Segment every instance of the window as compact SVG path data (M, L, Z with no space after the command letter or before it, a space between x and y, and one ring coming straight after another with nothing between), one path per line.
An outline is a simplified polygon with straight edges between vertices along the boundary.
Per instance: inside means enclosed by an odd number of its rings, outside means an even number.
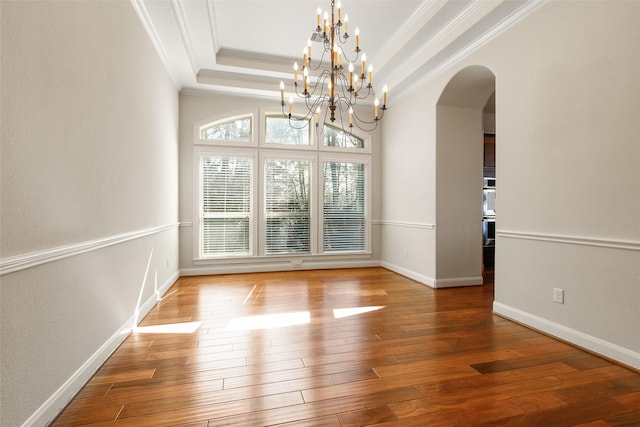
M265 162L265 254L292 253L310 253L311 249L310 229L311 223L310 183L311 165L309 160L290 160L269 158Z
M215 156L200 156L201 219L201 257L251 255L251 228L253 212L252 205L252 159L247 157Z
M250 142L252 139L252 115L244 116L229 118L204 125L199 127L200 139L224 141L233 141Z
M364 140L353 135L348 134L337 128L333 126L325 124L324 133L324 146L327 147L354 148L360 149L364 148Z
M322 134L316 134L315 124L299 129L290 127L288 119L278 114L262 114L256 109L253 113L241 114L194 124L195 150L194 165L198 199L195 208L200 217L194 221L194 251L203 263L212 263L218 258L231 265L272 262L262 259L295 259L310 260L330 255L353 254L353 260L366 257L370 248L369 238L371 225L369 195L371 148L370 139L352 135L326 123Z
M366 247L366 235L365 164L353 162L324 162L323 167L323 248L324 252L356 251L364 251Z
M290 126L289 119L278 115L265 115L265 142L268 144L282 144L300 146L310 146L310 129L311 127L307 121L299 120L299 128Z

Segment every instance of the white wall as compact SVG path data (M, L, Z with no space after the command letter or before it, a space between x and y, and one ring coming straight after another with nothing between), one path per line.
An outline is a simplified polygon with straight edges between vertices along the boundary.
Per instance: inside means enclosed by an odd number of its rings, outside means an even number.
M436 239L435 228L436 219L435 208L435 179L436 173L435 144L436 102L430 103L423 102L425 98L437 100L440 94L432 91L427 95L413 96L393 101L392 106L386 113L383 129L382 164L383 177L382 182L382 219L381 223L382 249L382 265L421 282L433 286L436 275L435 243Z
M1 1L0 5L2 50L0 72L1 166L0 353L0 425L45 425L60 410L127 333L136 318L136 310L144 312L155 300L154 292L161 292L175 280L178 271L177 170L178 95L130 2L95 1L19 2Z
M496 63L497 179L499 195L497 200L496 307L497 311L640 368L640 309L640 156L640 80L640 26L640 2L552 2L506 34L495 47L502 51L503 59ZM552 303L553 287L565 289L565 305Z
M471 65L484 65L496 75L497 179L498 184L495 311L640 369L640 336L636 331L640 321L640 174L640 84L637 77L640 73L640 2L548 2L510 29L412 93L404 95L389 112L413 110L408 121L401 115L389 114L383 135L385 151L396 150L419 157L426 167L406 168L400 155L383 157L384 182L383 221L413 214L416 222L432 222L433 197L408 200L396 196L393 191L412 182L418 192L429 194L436 185L430 167L436 148L434 129L435 106L442 91L457 72ZM390 227L384 233L383 246L419 245L424 236L397 233ZM412 271L416 277L434 275L428 262ZM565 289L565 305L552 301L553 287ZM383 263L390 261L390 255L383 251ZM401 262L400 267L413 268Z
M253 271L268 271L289 270L294 268L290 261L292 257L257 257L232 260L196 260L197 256L194 245L195 233L194 225L198 219L198 214L195 210L195 189L197 178L194 171L196 147L194 143L194 128L196 124L240 114L254 113L258 122L262 120L262 113L278 113L281 107L279 98L270 99L220 95L186 91L180 95L180 260L181 274L186 275L226 273ZM303 261L302 269L368 266L378 266L381 255L380 243L381 239L378 220L381 215L381 193L380 152L379 129L371 133L372 155L371 181L372 210L371 254L347 256L298 255L294 257Z
M440 104L437 108L436 213L436 287L456 285L473 285L482 284L482 160L483 144L482 121L482 108L465 108Z

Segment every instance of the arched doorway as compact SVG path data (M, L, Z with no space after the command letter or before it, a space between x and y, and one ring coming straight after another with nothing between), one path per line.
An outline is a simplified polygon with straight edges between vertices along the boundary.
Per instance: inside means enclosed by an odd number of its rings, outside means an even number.
M485 129L484 111L488 101L495 90L495 76L488 68L481 66L470 66L458 72L449 82L439 98L436 111L436 287L480 285L483 281L483 144Z

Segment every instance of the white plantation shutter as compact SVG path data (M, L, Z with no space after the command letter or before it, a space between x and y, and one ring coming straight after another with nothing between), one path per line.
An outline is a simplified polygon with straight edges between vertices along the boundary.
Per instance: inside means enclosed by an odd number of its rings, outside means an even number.
M265 254L295 253L310 253L311 249L310 227L311 223L310 198L310 184L311 162L306 160L265 159Z
M200 158L201 194L201 251L203 256L218 256L249 255L251 251L251 227L253 214L252 201L253 184L252 175L252 159L248 157L205 156Z
M366 223L365 178L365 164L354 162L324 162L323 167L323 251L328 252L365 251L366 246Z

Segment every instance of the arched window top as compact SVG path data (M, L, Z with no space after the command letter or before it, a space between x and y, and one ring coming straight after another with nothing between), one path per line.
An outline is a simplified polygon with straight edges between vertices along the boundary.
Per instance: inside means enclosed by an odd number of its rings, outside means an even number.
M364 139L358 137L352 134L345 133L342 129L326 124L324 125L323 140L323 146L328 147L347 148L360 149L364 149Z
M199 128L199 139L208 140L234 142L252 142L252 130L253 114L244 115L231 117L201 125Z

